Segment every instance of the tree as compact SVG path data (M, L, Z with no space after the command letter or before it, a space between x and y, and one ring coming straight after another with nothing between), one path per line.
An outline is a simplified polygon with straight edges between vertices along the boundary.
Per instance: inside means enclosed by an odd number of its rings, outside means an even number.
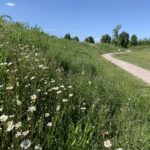
M67 33L64 37L64 39L72 40L71 39L70 33Z
M119 43L119 30L121 29L122 25L120 24L116 26L113 30L113 35L114 39L113 40L117 46Z
M85 42L90 43L95 43L94 38L91 36L90 36L86 38L85 41Z
M72 38L72 40L77 41L79 41L79 38L76 36Z
M135 34L131 36L131 38L130 42L131 46L137 46L138 42L138 39L136 35Z
M13 20L11 16L7 15L3 15L1 16L0 16L2 20L6 21L7 22L12 22Z
M127 48L127 47L129 43L129 34L125 32L122 32L119 36L118 40L119 38L119 43L122 47Z
M111 37L107 34L106 34L102 36L100 41L103 43L110 43L111 41Z

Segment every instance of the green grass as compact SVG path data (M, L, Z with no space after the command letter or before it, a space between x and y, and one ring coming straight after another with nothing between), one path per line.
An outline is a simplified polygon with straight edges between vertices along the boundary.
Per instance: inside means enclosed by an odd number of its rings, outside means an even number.
M114 57L116 57L122 60L124 60L134 64L142 67L146 69L149 69L150 71L150 46L143 46L145 47L139 46L141 47L134 48L130 53L118 54Z
M45 150L57 149L64 150L74 150L78 149L85 150L105 150L104 141L108 139L112 142L112 149L116 149L120 147L127 150L131 149L133 150L150 149L149 141L150 139L149 127L150 119L150 103L149 99L150 95L148 86L103 59L100 54L106 52L106 48L93 46L88 44L65 40L50 36L40 31L36 28L29 28L21 24L13 24L7 23L1 20L0 25L0 109L1 107L0 116L4 114L9 118L5 121L0 121L0 149L4 150L8 149L17 150L21 149L20 144L26 139L31 141L30 149L34 149L34 146L39 144ZM18 129L14 125L19 122L23 123ZM23 134L24 131L30 131L27 135ZM12 123L12 128L8 128L8 124ZM22 133L17 138L16 133ZM114 46L110 50L115 51ZM12 86L12 90L7 88ZM31 105L34 109L31 110Z
M118 48L119 49L122 51L126 50L123 48L118 47L112 44L102 43L96 43L95 45L95 49L96 48L100 50L100 54L114 52L118 52Z

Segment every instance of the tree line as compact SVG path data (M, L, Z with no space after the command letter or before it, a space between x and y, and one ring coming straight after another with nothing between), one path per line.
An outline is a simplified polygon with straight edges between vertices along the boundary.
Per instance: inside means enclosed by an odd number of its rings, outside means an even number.
M100 37L100 42L103 43L113 44L117 46L121 46L121 47L125 48L133 46L142 45L150 44L150 39L144 38L146 39L140 40L139 41L137 35L134 34L130 37L129 33L128 33L124 31L120 33L119 32L122 27L122 25L117 25L113 30L113 34L112 38L109 34L102 35L101 39ZM71 37L70 33L67 33L64 37L64 39L79 41L80 41L78 37L77 36L73 37ZM85 38L84 42L91 43L95 43L94 38L91 36Z

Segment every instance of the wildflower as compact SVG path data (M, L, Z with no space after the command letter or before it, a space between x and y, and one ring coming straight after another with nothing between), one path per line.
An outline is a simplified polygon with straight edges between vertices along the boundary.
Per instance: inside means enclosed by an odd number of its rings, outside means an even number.
M40 54L39 53L35 53L35 56L39 56Z
M3 110L3 108L0 108L0 112L4 111Z
M55 80L51 80L51 83L55 83Z
M37 89L37 92L41 92L41 89Z
M13 130L14 128L14 126L13 121L9 121L7 124L7 130L5 131L9 132Z
M4 122L8 119L8 115L7 117L4 113L1 117L0 115L0 121Z
M19 122L15 124L15 128L17 129L21 127L23 125L21 124L23 123Z
M115 150L123 150L123 148L118 148Z
M110 140L106 140L105 142L104 140L104 147L107 148L111 148L112 146L112 144Z
M12 62L11 62L7 64L8 66L12 65Z
M40 144L37 145L33 148L36 150L42 150L42 146L41 148Z
M6 72L7 73L11 70L7 69Z
M73 86L68 86L69 89L73 88L71 87Z
M22 135L21 132L17 132L15 136L16 138Z
M19 82L16 82L16 84L19 88Z
M54 89L49 89L48 92L50 92Z
M23 137L24 136L28 135L30 131L28 130L23 132L22 133Z
M12 90L13 88L13 86L8 86L10 87L6 87L6 90Z
M45 86L48 82L46 81L44 82Z
M61 107L59 104L56 108L56 111L59 111Z
M63 92L61 90L56 92L57 94L61 94Z
M43 65L39 65L39 68L43 68Z
M28 116L27 121L30 121L32 119L29 117Z
M16 115L10 115L9 118L12 118Z
M36 111L36 107L34 106L30 106L32 107L29 107L28 111L32 112Z
M4 85L0 85L0 88L4 87L2 86Z
M62 99L62 102L68 102L68 99Z
M86 110L86 107L81 107L81 110Z
M52 88L52 90L58 90L59 88L60 87L56 87Z
M20 106L22 104L21 101L18 100L16 101L18 106Z
M69 97L73 97L73 96L72 92L70 95L69 93Z
M25 140L20 144L21 148L26 149L28 149L30 147L31 143L32 142L28 139Z
M46 118L50 116L49 115L51 114L47 113L45 115Z
M44 92L44 95L48 95L48 92Z
M44 70L50 68L48 67L43 67L42 69Z
M90 81L87 83L90 85L93 83Z
M30 100L36 100L37 99L37 95L33 94L30 98L32 99Z
M35 78L35 76L32 76L30 80L36 79Z
M64 88L66 86L62 85L61 84L60 88Z
M48 123L47 124L48 127L52 127L52 122L50 122Z

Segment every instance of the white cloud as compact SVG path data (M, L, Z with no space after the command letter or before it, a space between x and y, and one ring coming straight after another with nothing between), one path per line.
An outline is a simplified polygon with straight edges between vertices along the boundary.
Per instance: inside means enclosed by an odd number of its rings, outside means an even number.
M9 2L5 4L7 5L5 6L14 7L16 6L15 3L12 3Z

